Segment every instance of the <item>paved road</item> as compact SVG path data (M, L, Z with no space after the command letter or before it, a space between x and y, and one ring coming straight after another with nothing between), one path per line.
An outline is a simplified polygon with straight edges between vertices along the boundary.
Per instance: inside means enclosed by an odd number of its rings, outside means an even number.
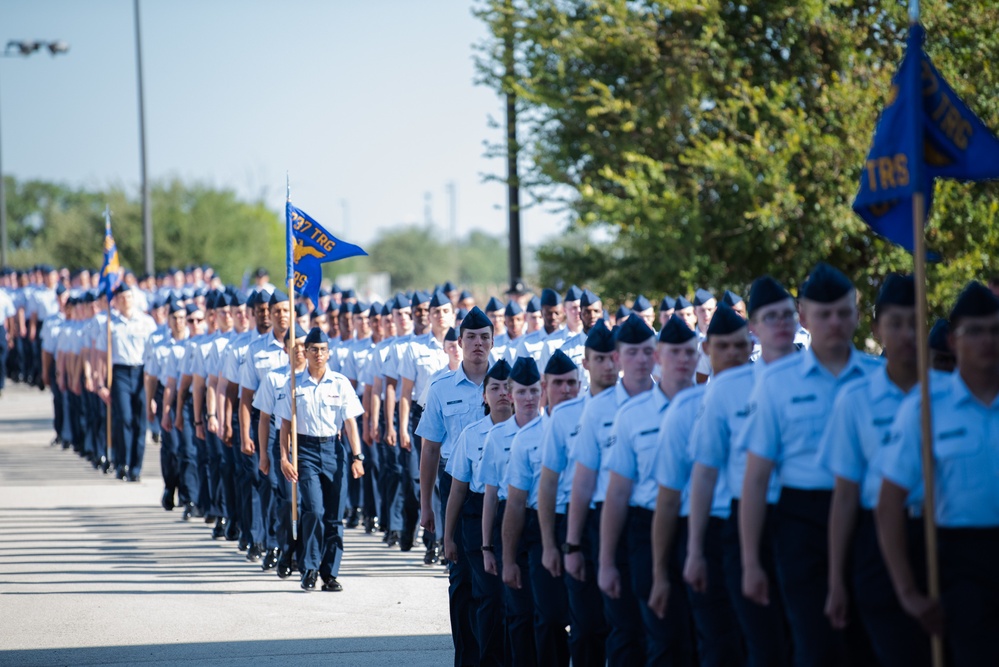
M401 553L360 530L347 530L341 593L302 592L296 578L282 580L245 561L232 542L212 541L203 521L181 522L179 511L165 512L158 505L161 490L157 444L148 447L142 482L128 484L100 474L72 452L49 446L51 400L39 391L8 385L0 403L0 665L181 664L214 665L282 664L313 665L445 665L453 661L447 610L447 580L441 568L422 566L422 552Z

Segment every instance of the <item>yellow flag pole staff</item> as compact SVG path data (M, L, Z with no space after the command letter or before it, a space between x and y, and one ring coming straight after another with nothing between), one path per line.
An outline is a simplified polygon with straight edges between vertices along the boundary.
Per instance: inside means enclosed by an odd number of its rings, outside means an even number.
M941 593L937 531L935 470L929 373L929 358L927 288L927 252L925 241L925 225L932 202L934 182L937 177L969 181L999 179L999 139L964 103L935 68L923 49L924 32L920 22L919 0L909 0L910 29L905 56L892 81L891 95L878 122L870 151L861 174L860 187L853 205L855 211L877 234L913 253L917 325L917 358L920 398L920 452L925 493L924 514L928 598L938 605ZM941 634L931 633L932 664L937 667L945 664Z
M112 409L111 390L113 379L112 346L111 313L113 292L121 279L121 269L115 242L111 232L111 214L110 209L107 204L104 214L105 222L104 256L101 274L101 282L107 301L106 326L106 340L107 344L106 359L106 388L108 392L108 398L106 412L106 461L112 461ZM116 469L125 462L114 461ZM122 471L118 470L119 476Z
M290 180L287 185L286 216L286 246L287 278L290 310L294 318L294 302L296 290L310 299L314 309L319 303L319 294L322 277L321 264L355 256L368 255L358 246L342 241L334 236L306 213L290 203ZM291 418L290 430L291 463L297 475L297 438L294 359L290 357L291 371ZM297 485L292 482L292 523L293 537L297 538Z

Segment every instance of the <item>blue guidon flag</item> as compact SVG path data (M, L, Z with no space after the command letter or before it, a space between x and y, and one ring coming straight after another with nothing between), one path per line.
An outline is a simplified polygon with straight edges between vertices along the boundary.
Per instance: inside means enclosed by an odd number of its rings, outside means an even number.
M106 206L105 215L105 235L103 249L103 262L100 275L100 288L105 294L110 303L113 292L121 282L124 274L120 264L117 248L111 232L111 220L110 209Z
M322 273L321 264L355 256L367 255L366 251L358 246L339 240L306 213L294 206L288 201L286 205L287 239L287 271L289 276L294 275L293 285L295 290L311 299L314 305L318 304Z
M957 95L933 65L923 49L924 30L920 24L914 24L910 29L905 56L893 80L889 99L877 124L871 148L861 173L860 188L853 204L854 211L878 234L913 253L915 240L913 234L913 194L923 193L927 220L932 199L934 179L938 177L970 181L979 181L999 178L999 140Z

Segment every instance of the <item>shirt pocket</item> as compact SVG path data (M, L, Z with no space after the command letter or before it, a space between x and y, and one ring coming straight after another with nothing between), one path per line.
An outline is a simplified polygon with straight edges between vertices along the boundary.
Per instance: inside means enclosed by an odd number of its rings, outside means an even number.
M934 451L936 460L936 472L940 484L951 492L966 491L983 487L992 482L991 476L986 473L990 468L986 459L981 455L984 449L982 439L965 427L937 431L935 435Z
M659 449L659 428L653 428L636 434L634 445L636 465L636 473L638 480L651 476L653 473L655 462Z
M787 422L787 437L785 441L785 446L790 445L796 448L817 449L828 416L826 411L817 399L809 402L793 403L786 410Z

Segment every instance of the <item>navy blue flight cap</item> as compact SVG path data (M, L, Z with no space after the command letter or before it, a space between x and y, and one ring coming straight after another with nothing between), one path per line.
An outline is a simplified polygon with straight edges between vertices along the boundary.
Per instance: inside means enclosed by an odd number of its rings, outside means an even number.
M541 308L541 303L540 299L536 296L532 296L528 303L526 308L526 312L529 313L540 312Z
M814 302L827 304L839 300L855 288L847 276L837 269L824 262L819 262L810 273L806 283L802 286L800 297Z
M417 291L413 293L411 300L411 307L415 308L416 307L421 304L431 302L431 297L428 293L421 291Z
M331 293L334 294L338 294L342 293L342 291L340 287L334 282L331 287Z
M391 317L392 309L388 302L382 305L381 315L384 317Z
M440 289L446 293L454 291L458 288L449 280L444 282Z
M368 305L361 301L357 301L352 304L347 304L350 306L350 310L351 314L358 315L362 315L367 313Z
M302 317L310 314L309 306L305 303L300 301L296 301L295 308L295 317Z
M113 292L114 295L118 295L126 291L132 290L131 288L126 282L122 281L117 285Z
M230 294L230 305L235 306L241 306L247 304L247 300L239 290L233 290Z
M621 322L630 316L631 312L625 305L620 305L615 314L615 318L619 323Z
M472 298L474 299L473 295L467 290L462 290L459 295L458 299L459 301L467 299Z
M929 348L934 351L946 353L952 353L948 338L950 331L949 323L946 319L938 318L934 324L929 334Z
M747 326L747 322L728 305L721 303L716 310L712 318L707 331L707 335L709 338L713 335L724 335L733 333Z
M961 318L968 317L982 317L989 316L999 311L999 300L988 287L977 281L970 281L958 297L950 313L949 319L952 329L957 329Z
M187 315L191 315L201 310L197 305L197 304L192 302L186 305L186 311Z
M601 301L600 297L588 289L584 289L580 296L580 304L581 308L586 308Z
M329 337L320 327L314 327L306 334L305 345L316 344L329 344Z
M466 330L476 330L486 328L493 329L492 321L475 305L463 319L460 325L460 329L462 332Z
M58 283L55 290L57 296L61 296L66 290L65 286L61 283Z
M685 309L694 307L692 303L683 295L679 295L675 301L675 310L679 311Z
M577 301L581 300L582 290L577 286L573 283L567 291L565 295L565 301Z
M875 302L875 318L879 315L883 308L891 305L905 307L915 307L915 283L913 275L890 274L884 282Z
M339 314L340 309L340 305L335 302L331 301L327 307L327 315L333 315L335 316Z
M654 330L640 317L629 317L617 328L616 342L631 344L639 344L644 342L655 336Z
M272 306L280 303L284 303L289 301L287 294L286 294L280 290L276 289L270 295L268 303Z
M643 295L639 294L636 298L632 306L632 310L637 313L640 313L646 310L652 309L652 306L648 299Z
M553 289L549 288L545 288L542 290L540 302L542 307L553 307L562 303L562 298L560 294Z
M455 316L456 320L460 322L462 320L469 314L469 310L464 308L459 308L456 312Z
M676 345L685 343L696 336L695 332L687 325L686 321L674 314L670 318L663 327L657 340L661 343L671 344Z
M536 363L533 357L520 357L516 359L510 373L510 379L520 385L529 386L534 384L540 382L540 374Z
M441 307L447 305L451 305L450 299L443 290L436 290L431 297L429 307L434 308Z
M308 333L301 325L296 322L294 326L295 338L296 340L307 337ZM288 340L292 330L290 327L286 332L284 339L286 341Z
M735 293L730 290L726 290L723 294L720 302L730 307L734 307L737 304L743 301L743 298L739 295Z
M715 299L714 294L704 288L698 288L695 293L693 303L694 306L701 306L711 300Z
M372 317L382 315L383 307L380 302L375 301L370 306L368 315Z
M450 327L445 334L443 341L450 341L454 342L458 341L458 334L454 327Z
M246 299L245 304L248 308L253 309L260 301L260 293L256 291L252 291Z
M601 353L609 353L614 351L615 347L615 342L614 333L608 328L605 320L599 318L590 329L587 335L585 343L585 347Z
M504 359L500 359L489 368L485 377L488 378L492 378L501 381L506 381L510 375L511 368L508 362Z
M177 312L186 311L185 307L181 303L180 301L172 299L168 299L166 303L168 307L168 311L171 315Z
M750 290L749 299L747 306L747 312L750 317L759 309L766 306L793 298L789 292L776 280L767 274L754 280Z
M392 310L399 310L411 307L410 298L401 292L398 292L390 302Z
M663 312L675 309L676 305L676 300L668 295L664 296L659 305L659 311Z
M545 367L544 372L547 375L559 375L579 370L574 362L560 349L556 349L552 354Z
M504 304L497 298L492 296L487 303L485 310L486 313L490 313L504 310Z
M350 288L342 291L341 295L344 300L356 299L356 293L354 289Z
M518 301L514 300L510 300L505 307L504 312L504 316L511 317L520 314L524 312L520 305Z

